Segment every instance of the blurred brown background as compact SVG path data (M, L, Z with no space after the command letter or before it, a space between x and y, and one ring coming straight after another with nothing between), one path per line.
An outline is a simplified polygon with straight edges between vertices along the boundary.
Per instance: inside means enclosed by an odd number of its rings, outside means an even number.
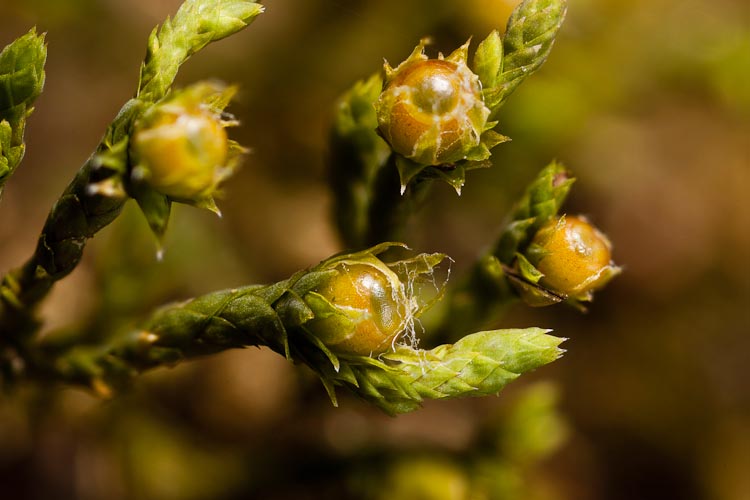
M413 222L408 243L420 250L449 252L458 274L493 240L512 201L541 167L556 157L579 177L565 211L586 214L614 240L616 260L626 271L598 296L588 315L561 307L514 311L503 326L544 326L569 339L566 357L515 384L499 398L430 403L421 411L392 420L349 396L334 411L314 376L269 352L255 349L232 352L144 376L131 393L105 404L76 389L25 387L0 398L0 498L160 499L265 498L459 498L478 478L497 480L498 488L472 498L575 499L750 499L750 237L750 5L744 0L570 0L568 17L547 64L512 96L501 115L501 131L514 139L496 149L494 169L472 172L461 198L442 185ZM335 98L352 83L380 69L383 56L394 64L406 57L422 35L434 35L434 52L451 50L473 35L477 41L507 20L513 0L271 0L266 11L247 31L211 46L185 65L178 78L180 85L211 76L242 85L232 111L242 122L233 137L253 149L241 171L226 185L222 220L190 208L177 208L161 264L145 223L132 207L88 246L84 263L57 288L44 307L48 330L69 329L94 337L118 324L136 321L157 304L239 284L276 281L341 249L330 221L325 161L327 131ZM0 273L21 263L32 250L48 209L96 145L104 129L134 90L148 32L179 6L179 0L1 0L0 44L5 45L34 25L48 34L47 84L27 128L28 153L0 203ZM520 458L505 441L488 453L488 436L510 436L513 422L525 430L541 448L533 460ZM420 496L402 485L430 475L459 485L450 496ZM526 403L537 409L517 423Z

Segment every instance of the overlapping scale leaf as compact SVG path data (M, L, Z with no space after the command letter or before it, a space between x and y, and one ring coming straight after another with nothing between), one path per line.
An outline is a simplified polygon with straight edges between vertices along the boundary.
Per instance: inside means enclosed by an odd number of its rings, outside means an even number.
M345 387L390 414L405 413L419 408L424 400L495 394L521 374L557 359L563 353L558 347L563 340L549 335L540 329L486 331L469 335L454 344L424 350L401 344L377 357L347 354L335 354L319 339L304 328L322 310L319 304L309 302L304 298L337 271L339 263L374 258L394 245L385 244L360 252L335 256L310 269L296 274L289 279L267 286L252 286L216 292L182 303L167 306L158 311L139 329L112 340L108 347L78 349L57 360L55 369L64 379L88 385L98 392L108 394L143 370L230 348L255 345L267 346L294 361L305 363L319 375L332 401L337 404L336 388ZM390 264L396 272L412 275L428 272L445 257L438 254L424 254Z
M33 103L42 91L45 80L44 66L46 61L47 51L43 34L37 34L33 27L29 32L5 47L0 53L0 195L2 195L3 187L20 163L25 153L24 135L26 120L33 110Z

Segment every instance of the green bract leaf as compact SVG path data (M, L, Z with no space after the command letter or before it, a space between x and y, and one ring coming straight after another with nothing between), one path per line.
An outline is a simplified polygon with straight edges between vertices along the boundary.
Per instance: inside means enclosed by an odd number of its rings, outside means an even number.
M466 173L466 169L460 164L452 169L435 169L436 174L443 180L449 184L456 192L456 194L460 196L463 187L465 183Z
M146 184L141 183L130 194L137 202L148 223L150 228L156 237L159 247L161 248L168 224L171 211L171 202L168 197L152 189Z
M400 182L400 194L403 195L406 191L408 184L418 175L426 169L434 170L435 169L413 161L399 155L395 159L395 163L398 170Z
M493 30L487 38L481 42L477 48L473 61L473 70L479 77L484 88L491 88L495 86L499 75L502 69L503 59L503 44L501 36L497 30Z
M527 306L534 307L544 307L558 303L563 302L566 298L530 281L524 276L511 272L507 272L506 277L512 284L516 291Z
M524 255L517 252L516 257L519 271L522 277L530 283L537 284L544 275L529 262Z

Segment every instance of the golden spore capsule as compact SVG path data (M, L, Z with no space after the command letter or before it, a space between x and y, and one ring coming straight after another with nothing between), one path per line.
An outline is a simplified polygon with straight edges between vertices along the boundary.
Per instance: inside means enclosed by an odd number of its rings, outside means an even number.
M336 268L337 273L315 291L332 305L335 313L316 318L307 324L307 328L330 348L333 352L368 356L384 352L390 348L399 334L403 332L407 323L407 298L402 285L397 276L379 261L377 265L366 263L341 263Z
M483 102L479 78L466 65L466 45L446 58L428 59L422 52L422 43L410 57L395 69L386 66L386 81L384 89L375 105L380 132L396 152L418 163L429 165L453 163L464 159L479 143L490 112Z
M602 286L611 276L616 269L611 260L611 243L607 237L582 217L572 216L564 216L558 219L552 219L542 226L533 239L532 244L540 248L542 256L535 266L543 275L540 284L554 291L571 296L579 296L589 293Z
M229 142L225 127L217 113L207 107L195 102L174 100L157 106L138 123L132 141L132 147L137 159L145 174L146 180L152 188L175 199L192 200L211 194L222 177L221 172L227 162L229 150Z

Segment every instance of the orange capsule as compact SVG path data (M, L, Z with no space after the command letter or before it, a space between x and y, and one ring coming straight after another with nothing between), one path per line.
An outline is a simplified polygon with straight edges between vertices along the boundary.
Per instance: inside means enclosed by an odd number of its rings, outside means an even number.
M404 330L406 322L407 301L402 285L397 276L381 263L382 267L367 263L345 263L336 267L338 273L315 291L323 297L340 313L314 319L306 324L307 328L335 352L367 356L381 353L389 349L398 335Z
M377 113L380 132L396 152L418 163L429 165L437 165L455 162L466 158L470 151L478 145L490 111L484 104L478 77L466 65L466 45L446 58L428 59L423 53L424 42L395 70L386 65L386 85L375 105Z
M229 151L229 142L225 127L218 114L197 103L182 103L178 101L158 105L137 124L132 140L132 146L135 156L145 173L146 180L152 188L175 199L193 200L211 193L221 179L221 172L227 162Z
M532 244L540 247L542 256L535 266L544 276L539 283L551 290L570 296L582 296L604 285L617 269L611 261L611 244L607 237L582 217L564 216L559 219L551 220L541 227L533 239Z

